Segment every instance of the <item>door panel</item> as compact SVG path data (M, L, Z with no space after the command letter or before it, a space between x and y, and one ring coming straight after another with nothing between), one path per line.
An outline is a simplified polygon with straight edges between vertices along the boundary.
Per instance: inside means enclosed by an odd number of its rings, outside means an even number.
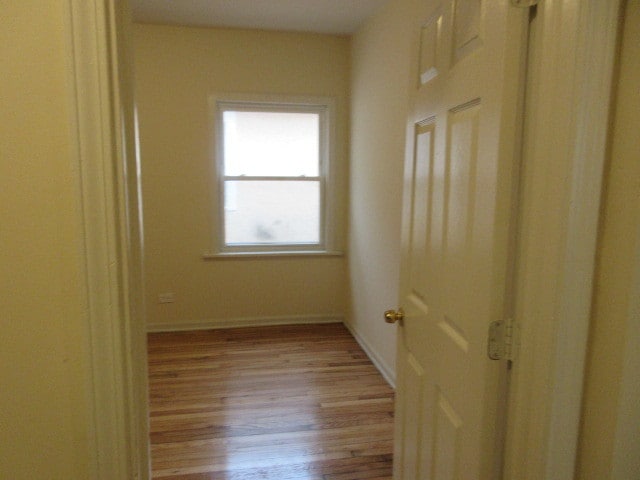
M428 301L427 297L433 290L433 278L425 274L434 261L431 243L433 239L431 229L432 184L433 172L433 155L434 123L423 122L416 126L416 153L414 161L414 197L411 232L411 255L414 260L411 265L410 282L412 294L423 301Z
M457 0L455 4L453 27L454 49L454 57L457 61L480 46L480 24L481 0Z
M409 480L414 480L420 478L419 474L420 462L420 451L409 446L420 444L421 426L425 420L422 416L425 411L421 404L424 386L424 372L417 361L409 354L407 358L407 369L404 386L408 393L407 398L410 399L407 403L405 409L405 414L403 420L404 425L403 430L405 433L403 453L405 454L403 459L406 469L405 479Z
M490 361L486 354L486 335L490 322L505 319L508 291L506 280L510 257L507 247L511 231L510 218L504 212L511 212L518 133L518 117L521 93L516 84L521 78L525 46L519 44L527 25L526 11L497 0L461 0L432 3L431 13L418 33L420 46L416 53L415 69L418 79L410 118L405 178L407 187L403 209L402 275L400 304L405 312L398 339L397 448L395 479L494 480L500 475L501 438L496 438L503 418L496 413L498 400L507 393L498 389L507 374L506 361Z
M459 466L457 459L461 453L459 451L461 444L460 434L463 426L462 420L451 405L439 390L436 406L435 427L435 439L436 452L432 477L436 480L453 480L458 478L458 470Z
M420 52L420 67L419 69L420 83L425 84L437 76L440 57L440 46L442 30L442 23L443 17L441 13L436 13L421 27Z
M477 158L477 128L480 105L475 105L471 107L456 111L448 116L448 138L445 156L446 160L445 173L445 203L443 207L445 212L444 239L445 248L444 255L444 318L450 330L456 332L456 344L465 345L464 352L468 348L467 333L471 329L472 316L468 310L472 307L469 302L459 301L474 289L474 232Z

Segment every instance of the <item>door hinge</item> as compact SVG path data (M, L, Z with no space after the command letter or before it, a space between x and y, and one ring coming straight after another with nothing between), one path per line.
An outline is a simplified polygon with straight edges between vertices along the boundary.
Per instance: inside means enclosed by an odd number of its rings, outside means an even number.
M509 318L504 321L495 321L490 324L488 333L487 348L488 357L493 360L506 360L513 363L515 352L514 329L514 324L513 319Z
M534 6L536 6L539 2L539 0L511 0L511 4L516 7L524 8L528 8Z
M505 323L505 334L504 338L505 350L505 359L511 363L513 362L515 353L514 328L515 328L513 318L508 318Z

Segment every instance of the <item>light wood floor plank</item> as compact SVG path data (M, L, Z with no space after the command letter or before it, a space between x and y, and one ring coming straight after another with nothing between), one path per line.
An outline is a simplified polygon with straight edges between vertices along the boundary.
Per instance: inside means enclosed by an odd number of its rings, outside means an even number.
M391 480L392 470L393 392L342 324L322 324L149 334L150 427L153 478L167 480Z

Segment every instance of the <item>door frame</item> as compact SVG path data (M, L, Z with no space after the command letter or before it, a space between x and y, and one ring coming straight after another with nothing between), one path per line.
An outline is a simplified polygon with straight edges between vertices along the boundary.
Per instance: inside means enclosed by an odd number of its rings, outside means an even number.
M127 0L64 0L67 45L72 127L74 145L73 160L78 179L79 209L81 214L82 248L88 342L85 347L89 376L86 380L88 401L92 422L88 427L91 478L103 480L125 479L146 480L150 478L146 337L146 321L143 308L141 204L133 90L132 63L130 55L129 4Z
M532 231L540 242L521 243L517 288L519 347L511 384L506 452L506 478L515 480L572 479L581 407L583 373L589 321L603 166L606 151L612 76L616 48L620 0L602 1L541 0L538 9L542 52L534 79L540 94L534 116L526 116L532 137L526 162L539 166L528 172L521 212L523 234ZM91 372L87 382L94 419L90 427L93 479L149 479L144 314L142 310L140 200L137 180L138 156L130 147L136 126L128 120L134 112L129 58L123 54L131 43L127 25L128 2L122 0L66 0L74 125L76 132L76 162L81 179L80 200L82 204L88 328L91 334L87 357ZM555 106L567 105L560 113Z
M621 0L599 1L540 0L538 7L533 62L529 64L528 96L530 101L526 108L516 270L515 315L516 354L510 385L507 426L505 478L515 480L572 479L574 475L582 402L584 370L591 310L603 174L608 143L613 76L617 47Z

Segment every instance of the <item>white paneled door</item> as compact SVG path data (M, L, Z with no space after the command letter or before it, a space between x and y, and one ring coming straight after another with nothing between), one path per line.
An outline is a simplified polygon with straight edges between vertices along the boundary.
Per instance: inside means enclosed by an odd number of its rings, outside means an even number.
M529 9L513 6L508 0L450 0L432 3L432 14L422 26L415 61L415 95L409 121L403 214L403 257L400 306L404 314L399 331L395 474L396 480L497 480L501 475L508 363L501 341L512 298L510 291L520 135L522 128L522 104ZM487 345L488 330L492 322L501 322L496 331L496 354L503 353L500 360L489 359Z

